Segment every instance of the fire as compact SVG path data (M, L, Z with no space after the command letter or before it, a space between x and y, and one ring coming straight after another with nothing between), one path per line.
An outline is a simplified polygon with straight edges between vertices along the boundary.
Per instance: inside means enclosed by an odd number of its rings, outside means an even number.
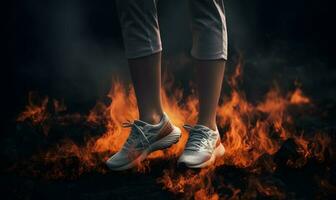
M182 194L186 197L191 197L195 195L195 199L218 199L218 194L214 190L211 180L213 179L214 173L213 169L207 168L209 169L201 169L199 173L191 170L189 170L182 174L176 174L174 169L169 169L164 171L163 177L158 179L158 182L163 184L165 189L167 189L176 194Z
M238 83L242 76L241 64L239 64L235 72L230 79L229 83L232 88L232 92L218 107L218 124L226 151L225 156L217 161L214 166L197 171L189 170L182 172L177 171L175 167L169 167L163 170L163 176L157 179L158 183L162 184L164 188L177 195L181 195L185 198L206 199L219 199L221 196L216 189L219 185L231 191L231 199L248 198L254 198L252 190L267 197L285 198L285 194L278 187L262 182L252 175L247 182L247 193L231 185L226 185L224 181L217 176L216 171L223 166L233 166L239 169L249 170L252 174L259 173L260 169L259 162L263 163L262 169L265 164L260 160L266 155L272 156L278 152L284 142L289 138L293 138L298 147L304 161L311 156L323 161L324 152L328 150L330 139L319 133L311 140L297 134L289 127L293 126L293 121L288 111L288 106L310 104L311 100L303 94L300 88L286 95L282 95L279 88L275 86L269 91L261 102L255 104L249 103L243 92L238 90ZM69 174L64 174L62 165L76 165L75 170L71 172L70 178L75 178L86 172L95 171L103 173L107 172L103 162L112 154L120 149L128 136L129 130L121 126L124 121L138 119L137 105L134 90L131 86L125 86L119 81L114 81L113 86L108 96L111 100L110 105L98 102L88 115L84 116L86 123L93 125L103 125L106 132L97 137L88 138L83 146L68 139L48 151L35 156L32 160L41 160L50 168L47 177L52 178L69 177ZM196 94L185 97L182 89L171 90L171 84L166 82L162 91L162 98L164 109L175 125L182 127L184 123L193 124L197 122L197 110L198 102ZM48 111L48 97L35 104L30 93L28 104L16 121L21 122L30 120L34 126L45 123L53 114ZM155 159L175 159L180 155L189 135L183 130L182 137L178 143L167 150L153 152L145 162L139 164L137 170L142 172L150 168L151 161ZM59 113L65 111L65 106L57 101L54 101L54 112ZM272 172L276 168L275 164L268 163ZM31 169L35 173L40 173L34 169ZM292 163L292 165L299 165L299 163ZM65 119L60 116L56 119ZM213 184L215 179L218 184ZM69 115L73 117L78 115Z
M26 106L24 111L18 116L17 121L21 122L27 120L27 119L31 120L33 124L39 124L46 120L48 117L47 110L48 98L46 97L41 100L38 98L36 98L36 94L32 92L30 92L28 96L28 105Z
M111 106L107 107L106 114L107 124L106 129L107 127L107 132L101 137L96 140L93 149L97 152L107 152L105 151L115 152L119 150L122 146L128 136L129 131L121 126L123 122L131 119L135 119L138 117L138 113L136 111L136 102L134 93L134 89L129 89L129 95L124 87L123 89L122 84L117 81L109 94L109 96L112 100Z
M36 93L32 92L30 92L28 96L28 104L25 108L25 109L17 118L17 122L22 122L28 120L32 123L32 125L41 127L44 134L47 135L49 130L49 126L45 123L49 118L50 117L48 112L47 111L47 107L49 100L47 97L43 98L42 100L38 97Z
M310 99L304 96L302 91L301 89L297 89L291 96L290 98L290 102L293 104L305 104L310 103Z

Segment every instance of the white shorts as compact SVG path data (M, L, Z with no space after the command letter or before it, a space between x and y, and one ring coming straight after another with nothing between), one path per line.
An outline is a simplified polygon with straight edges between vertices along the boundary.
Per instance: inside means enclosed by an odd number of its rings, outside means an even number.
M126 55L130 59L147 56L162 51L162 47L159 28L157 12L157 0L116 0L117 8L122 29ZM225 14L223 0L188 0L191 13L192 29L192 47L191 54L194 58L204 60L227 59L227 50L228 46Z

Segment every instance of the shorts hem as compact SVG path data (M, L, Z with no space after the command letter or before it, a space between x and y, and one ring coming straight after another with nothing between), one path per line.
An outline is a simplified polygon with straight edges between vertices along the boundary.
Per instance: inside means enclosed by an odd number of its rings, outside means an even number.
M224 52L222 52L214 54L206 54L208 55L199 54L192 52L191 51L191 55L194 59L201 60L218 60L222 59L227 60L227 56L228 57L226 53Z
M131 53L126 53L127 60L128 59L133 59L149 56L162 51L162 47L154 49L150 49L142 50L137 52Z

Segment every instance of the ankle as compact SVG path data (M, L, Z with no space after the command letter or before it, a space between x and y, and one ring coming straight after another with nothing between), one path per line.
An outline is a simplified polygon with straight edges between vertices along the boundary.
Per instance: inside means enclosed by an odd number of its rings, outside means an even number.
M215 121L207 121L199 120L197 124L205 126L209 128L214 131L216 131L217 130L217 126Z
M141 115L140 113L140 120L141 120L150 124L158 124L161 120L163 116L163 112L150 112L152 113L148 113Z

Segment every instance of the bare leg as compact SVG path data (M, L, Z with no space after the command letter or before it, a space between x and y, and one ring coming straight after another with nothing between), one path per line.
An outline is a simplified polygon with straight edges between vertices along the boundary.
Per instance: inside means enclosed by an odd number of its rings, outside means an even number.
M134 86L139 110L140 120L153 124L155 124L159 122L163 114L160 92L161 84L161 52L154 54L144 57L133 59L128 59L132 79Z
M206 126L214 130L216 129L216 112L221 91L222 82L224 74L226 61L223 59L219 59L217 60L196 60L195 63L197 67L197 80L199 99L199 115L198 124Z

